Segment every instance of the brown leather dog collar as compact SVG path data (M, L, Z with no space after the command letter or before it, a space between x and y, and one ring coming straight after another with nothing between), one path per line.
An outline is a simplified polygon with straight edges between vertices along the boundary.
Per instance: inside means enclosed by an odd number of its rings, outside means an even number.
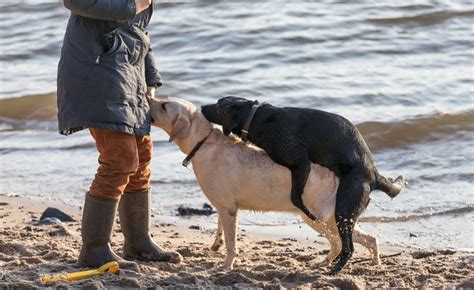
M187 167L191 161L191 160L202 146L214 130L215 129L211 129L207 136L197 143L191 151L182 162L182 166Z
M247 142L248 141L247 136L248 138L249 128L250 126L254 116L256 112L261 105L257 100L256 100L252 106L251 110L245 124L243 130L242 128L241 139L245 142Z

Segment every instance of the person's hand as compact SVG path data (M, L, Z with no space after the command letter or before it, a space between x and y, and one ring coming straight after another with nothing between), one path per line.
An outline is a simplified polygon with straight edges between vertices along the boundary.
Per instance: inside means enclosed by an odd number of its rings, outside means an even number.
M146 96L147 100L149 101L155 97L155 92L156 88L154 87L147 87Z
M148 8L151 4L151 0L135 0L136 8L136 14L137 14Z

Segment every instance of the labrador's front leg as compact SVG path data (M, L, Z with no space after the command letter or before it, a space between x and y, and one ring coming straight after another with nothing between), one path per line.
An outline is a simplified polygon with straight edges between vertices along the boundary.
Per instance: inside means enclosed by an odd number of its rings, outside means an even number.
M237 213L237 210L232 210L226 209L219 212L219 218L221 221L223 227L225 240L224 238L226 247L227 255L224 266L224 270L232 270L235 259L238 253L236 246L236 231L237 221L236 217Z
M219 215L217 223L217 230L215 239L213 244L210 249L213 251L218 251L222 245L224 241L222 238L223 234L223 231L222 220L219 213Z

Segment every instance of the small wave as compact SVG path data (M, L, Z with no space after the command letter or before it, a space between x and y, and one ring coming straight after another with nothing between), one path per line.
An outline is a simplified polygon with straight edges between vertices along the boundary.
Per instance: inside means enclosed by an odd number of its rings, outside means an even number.
M403 222L416 220L429 218L437 216L451 215L469 213L474 211L474 204L467 205L469 206L449 210L436 212L432 213L422 214L415 214L402 216L392 217L376 216L362 217L358 220L361 222Z
M46 94L29 95L3 99L0 99L0 121L3 123L7 123L12 122L16 124L18 120L37 121L55 121L57 117L57 110L56 93L48 93ZM161 98L165 96L157 96ZM10 121L7 119L13 119Z
M357 127L369 145L370 149L376 149L397 148L404 147L411 144L416 144L427 141L434 141L444 139L449 136L458 136L455 134L474 131L474 112L468 112L453 114L438 114L419 117L398 122L365 122L357 125Z
M467 172L463 173L459 172L453 173L445 173L437 174L430 172L429 174L425 174L418 176L419 181L417 182L424 182L422 183L431 182L437 183L442 182L465 181L472 182L474 181L474 172Z
M452 114L445 114L441 113L425 116L418 116L414 118L399 121L389 122L364 122L357 125L359 130L369 145L372 150L392 148L402 148L409 145L430 141L442 140L451 137L458 137L465 133L474 131L474 111L468 111ZM48 94L32 95L0 100L0 131L10 131L34 129L45 130L57 130L56 117L56 96L53 92ZM166 142L162 140L155 140L156 144Z
M461 17L470 17L474 16L474 11L471 10L467 11L439 11L410 16L405 16L389 18L379 18L369 19L368 21L375 24L384 25L395 25L412 24L416 24L420 26L426 26L435 25L443 22L452 18Z
M36 120L44 121L47 120L55 120L57 112L56 105L56 93L46 93L48 94L31 95L13 98L3 99L0 100L0 117L15 119Z
M84 143L76 144L68 146L42 146L20 147L22 146L14 147L4 147L0 148L0 155L19 151L48 151L55 150L64 151L81 150L95 148L96 146L94 142L88 142ZM154 140L153 143L155 147L164 144L168 144L169 142L165 140ZM162 183L162 181L159 182ZM169 182L172 183L174 182Z
M16 119L0 117L0 132L17 131L24 131L28 130L39 131L57 131L57 122L54 120L41 121L41 120Z
M150 181L152 185L163 185L168 184L189 185L197 185L197 181L194 179L184 180L186 179L171 179L167 178L169 179L165 179L157 180L153 179Z
M36 151L45 151L58 150L60 151L79 150L95 148L95 144L91 142L88 143L78 144L63 147L57 146L33 147L6 147L0 148L0 155L3 154L7 154L12 152L23 151L21 152Z

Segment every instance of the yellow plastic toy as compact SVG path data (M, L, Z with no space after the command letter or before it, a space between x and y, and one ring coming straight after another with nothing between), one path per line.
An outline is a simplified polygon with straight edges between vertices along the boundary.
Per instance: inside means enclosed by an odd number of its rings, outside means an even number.
M70 282L88 278L94 276L102 275L106 271L113 274L118 274L119 268L119 263L115 262L110 262L100 267L99 269L83 271L71 273L65 273L49 276L51 275L46 275L40 278L43 284L50 284L55 282L64 281Z

